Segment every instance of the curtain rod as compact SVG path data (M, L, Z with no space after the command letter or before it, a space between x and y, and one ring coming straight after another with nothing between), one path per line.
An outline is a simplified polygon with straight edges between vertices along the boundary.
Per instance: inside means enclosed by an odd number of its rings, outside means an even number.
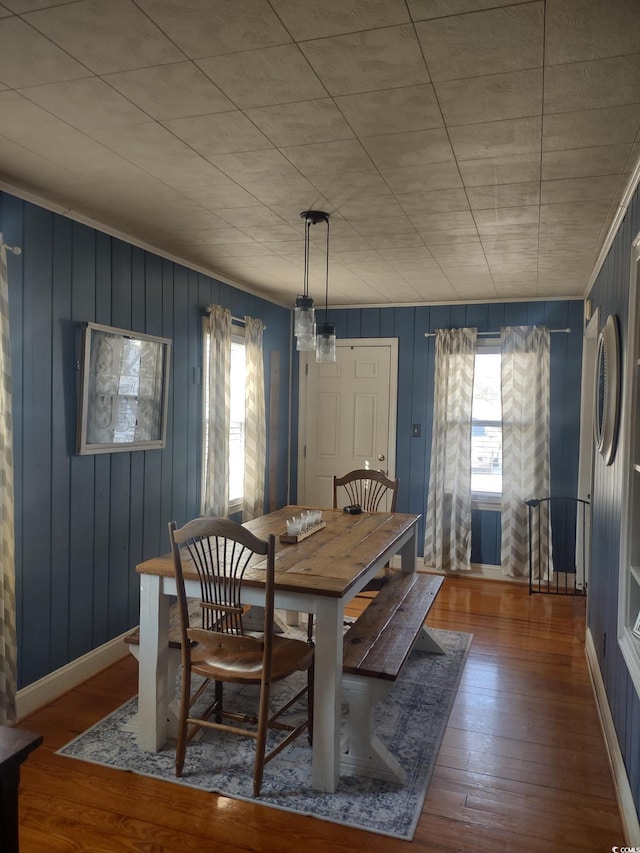
M16 255L20 255L22 251L21 247L15 246L11 246L4 242L5 241L0 240L0 248L3 248L12 253Z
M480 331L476 333L479 336L500 337L501 333L500 331L491 332L489 331ZM549 332L552 333L570 333L572 329L568 328L562 329L550 329ZM435 337L436 332L425 332L424 335L426 337Z
M232 315L231 318L232 322L246 326L245 319ZM207 308L203 316L209 316L210 312ZM267 325L263 322L263 330L267 330Z

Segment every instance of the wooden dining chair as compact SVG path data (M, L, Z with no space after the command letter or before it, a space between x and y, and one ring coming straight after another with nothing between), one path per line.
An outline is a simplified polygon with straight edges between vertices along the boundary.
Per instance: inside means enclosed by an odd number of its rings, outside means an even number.
M364 511L373 512L381 511L381 504L388 495L390 496L389 512L395 512L399 483L399 479L391 479L379 471L367 469L355 469L341 477L333 476L333 508L338 508L338 487L344 487L349 505L359 504Z
M390 497L388 508L388 512L395 512L399 482L398 478L390 479L380 471L368 469L355 469L341 477L333 476L333 508L338 508L338 488L343 487L350 505L357 504L366 512L376 512L384 509L383 504L385 498ZM387 563L363 588L360 592L370 592L379 590L386 582L390 576L390 569Z
M219 518L197 518L178 529L174 521L169 524L180 621L183 672L182 677L176 758L176 776L182 776L187 744L202 727L250 737L256 741L253 781L254 796L259 796L265 764L312 725L311 720L314 648L313 643L281 636L274 633L275 536L262 541L237 522ZM258 634L244 630L243 582L247 568L258 563L264 579L264 629ZM222 689L224 683L253 684L260 687L257 713L251 716L226 707ZM308 674L305 686L276 711L271 711L271 685L305 669ZM201 591L202 627L190 627L184 578L185 574L198 577ZM294 725L287 724L281 716L307 693L307 712L304 720ZM214 693L205 698L207 707L202 713L196 714L193 707L211 685ZM283 733L276 744L267 750L268 729L278 729ZM199 683L192 686L192 676L199 676Z

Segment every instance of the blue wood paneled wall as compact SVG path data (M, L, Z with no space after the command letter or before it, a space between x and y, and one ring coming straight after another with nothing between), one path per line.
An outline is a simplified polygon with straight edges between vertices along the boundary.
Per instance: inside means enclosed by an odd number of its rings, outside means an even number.
M400 480L398 511L424 514L428 491L433 403L435 342L433 337L425 338L425 332L433 332L438 328L477 327L479 331L499 331L502 325L528 325L543 324L552 329L571 329L570 334L552 334L551 339L551 464L552 494L575 497L577 488L583 313L583 302L577 301L560 301L473 304L445 306L331 310L329 319L336 322L337 338L397 337L399 341L398 409L397 420L396 473ZM500 513L474 511L472 522L472 562L498 565L500 561ZM297 472L297 420L294 416L293 433L292 495L296 494ZM296 358L294 363L293 412L297 412L298 380ZM412 437L411 424L422 424L421 438ZM420 542L425 534L421 525Z
M594 643L636 808L640 812L640 703L617 643L617 627L622 496L623 492L623 459L617 454L612 465L606 467L597 453L594 466L591 573L588 602L588 624ZM625 353L628 339L628 305L631 250L632 242L640 231L640 194L637 189L611 249L590 294L594 308L600 305L602 325L609 314L616 314L620 323L621 353Z
M31 683L125 631L138 622L139 596L135 564L168 549L167 522L174 519L180 524L199 513L201 388L199 378L202 312L211 303L223 304L236 316L259 316L265 323L265 366L268 408L271 355L280 352L281 386L279 395L277 444L267 443L268 451L275 454L277 506L286 503L287 487L290 345L290 311L32 204L0 192L0 228L8 244L22 246L22 255L8 258L13 389L16 529L17 613L20 687ZM75 455L76 401L82 324L86 320L167 337L173 340L168 435L166 449L79 457Z

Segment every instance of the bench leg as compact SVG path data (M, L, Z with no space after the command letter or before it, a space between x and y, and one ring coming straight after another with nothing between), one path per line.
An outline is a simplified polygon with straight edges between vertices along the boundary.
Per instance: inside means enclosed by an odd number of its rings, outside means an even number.
M432 654L446 654L445 650L440 646L425 626L423 626L419 635L414 645L414 648Z
M394 682L383 680L343 674L343 695L349 707L347 732L342 743L340 762L342 770L360 775L405 784L406 774L401 765L374 733L373 724L373 713L375 704L391 691Z

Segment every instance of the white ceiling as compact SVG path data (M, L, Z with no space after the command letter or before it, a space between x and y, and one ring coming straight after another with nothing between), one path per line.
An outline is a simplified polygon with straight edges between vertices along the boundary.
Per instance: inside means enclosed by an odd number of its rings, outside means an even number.
M286 305L302 290L304 225L299 212L313 207L331 214L330 304L345 305L582 297L607 232L640 155L640 0L161 0L0 0L0 185L110 231ZM311 296L324 301L324 225L311 227Z

